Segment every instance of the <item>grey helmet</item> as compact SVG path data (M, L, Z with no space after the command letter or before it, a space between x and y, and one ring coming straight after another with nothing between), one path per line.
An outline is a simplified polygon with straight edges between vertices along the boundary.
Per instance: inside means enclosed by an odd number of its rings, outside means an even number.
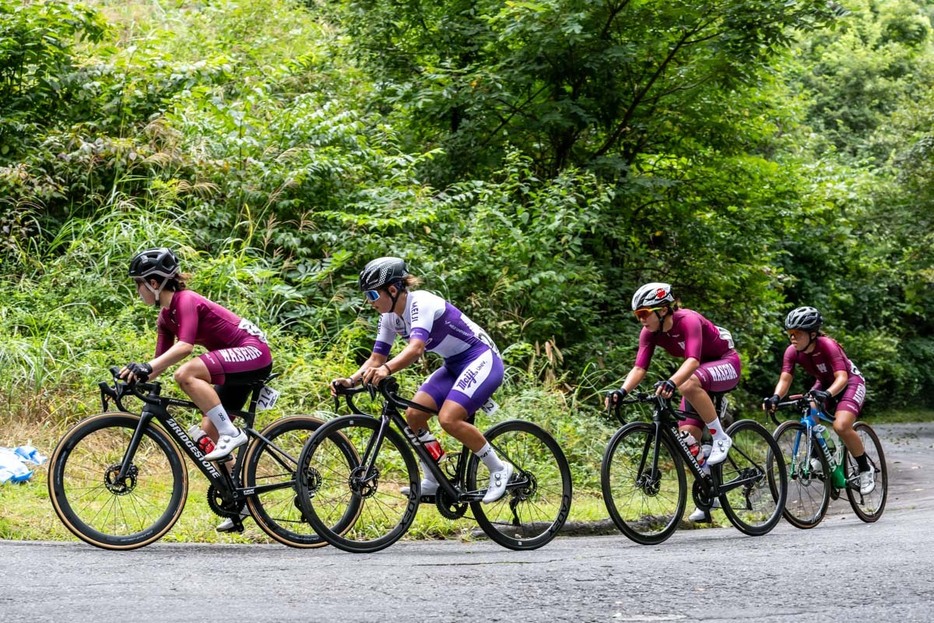
M375 259L369 262L359 274L359 287L360 291L376 290L404 280L409 275L404 259L389 256Z
M642 308L646 308L659 307L667 304L669 305L674 303L675 299L671 291L671 284L656 282L651 282L640 287L633 296L632 301L632 310L635 311Z
M808 306L803 306L793 310L786 316L785 323L785 330L791 330L798 329L810 332L817 331L821 328L823 320L821 314L816 308Z
M179 272L179 261L172 251L163 247L141 251L132 258L129 269L129 276L135 279L147 280L151 278L161 278L163 282L178 276Z

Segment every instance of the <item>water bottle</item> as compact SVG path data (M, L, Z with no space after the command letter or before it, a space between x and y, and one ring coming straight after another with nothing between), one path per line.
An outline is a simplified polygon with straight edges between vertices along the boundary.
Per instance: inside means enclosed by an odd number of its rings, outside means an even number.
M193 424L188 430L188 434L204 454L206 454L214 450L215 446L214 442L198 424Z
M424 429L420 429L417 434L418 439L426 449L433 460L437 463L443 458L445 453L442 447L435 437L431 434L429 430Z
M688 431L684 430L679 433L680 439L688 449L697 462L699 466L703 467L706 461L706 457L701 446L694 437Z

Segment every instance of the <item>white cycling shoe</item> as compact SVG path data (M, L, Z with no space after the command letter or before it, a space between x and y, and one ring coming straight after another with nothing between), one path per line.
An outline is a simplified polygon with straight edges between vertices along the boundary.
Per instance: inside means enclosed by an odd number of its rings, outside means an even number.
M233 518L227 518L216 527L217 532L225 533L237 531L242 531L242 520L250 516L249 510L245 507L244 507L240 514L241 525L238 527L235 523Z
M697 507L694 512L689 515L688 519L695 523L708 523L712 521L709 511L705 511ZM720 504L719 499L714 499L713 503L710 510L720 508Z
M248 442L248 436L244 431L237 429L238 434L234 436L224 435L220 436L213 451L204 456L204 459L208 461L215 461L227 457L232 451Z
M426 479L422 479L420 487L420 494L422 497L435 495L439 487L438 483L434 481ZM411 489L407 486L400 488L400 493L405 496L409 496Z
M712 465L716 465L723 462L727 457L729 451L732 446L732 439L728 437L725 437L721 439L716 439L712 441L712 446L710 454L705 464Z
M487 504L497 501L505 494L507 485L514 472L513 464L503 461L504 466L501 470L491 473L490 478L490 483L488 487L487 492L481 502Z

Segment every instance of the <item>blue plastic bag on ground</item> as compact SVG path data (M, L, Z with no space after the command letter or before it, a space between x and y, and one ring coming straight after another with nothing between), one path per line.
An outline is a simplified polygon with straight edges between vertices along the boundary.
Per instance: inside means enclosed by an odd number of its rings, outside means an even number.
M16 483L28 481L35 472L26 464L29 463L39 466L48 459L39 453L37 449L31 446L20 446L16 448L0 447L0 484L8 482Z

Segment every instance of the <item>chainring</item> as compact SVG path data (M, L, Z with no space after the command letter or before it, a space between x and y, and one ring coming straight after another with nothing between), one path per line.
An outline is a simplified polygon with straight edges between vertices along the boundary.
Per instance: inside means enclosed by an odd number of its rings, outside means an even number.
M455 500L452 500L448 494L440 487L435 494L435 504L440 514L445 518L454 520L462 518L468 509L468 503L459 503Z
M242 510L245 504L243 501L231 503L225 503L216 486L212 484L208 489L207 498L208 505L215 514L220 517L229 518L239 517Z

